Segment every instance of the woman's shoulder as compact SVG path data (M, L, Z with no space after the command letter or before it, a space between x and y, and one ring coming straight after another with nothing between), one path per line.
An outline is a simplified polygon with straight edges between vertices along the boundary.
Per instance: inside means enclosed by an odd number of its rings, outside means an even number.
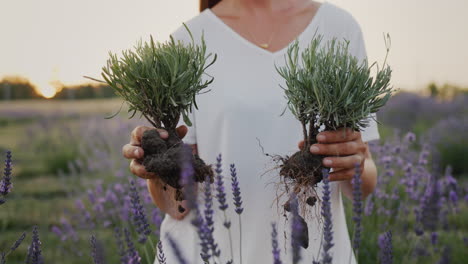
M195 41L200 39L203 34L203 31L208 29L210 25L209 18L210 14L208 8L197 15L185 22L176 29L171 35L174 39L182 41L182 42L191 41L191 34Z
M325 25L328 31L345 34L345 35L358 33L359 35L361 32L361 28L358 22L352 14L348 11L340 7L328 2L324 2L321 8L323 12L321 18L322 21Z

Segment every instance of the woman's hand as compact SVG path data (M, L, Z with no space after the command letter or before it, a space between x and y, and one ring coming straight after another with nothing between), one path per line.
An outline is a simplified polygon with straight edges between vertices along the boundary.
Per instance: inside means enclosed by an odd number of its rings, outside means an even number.
M326 156L322 161L323 166L334 169L330 174L330 181L346 181L347 186L344 190L348 197L352 192L352 187L350 181L355 173L356 164L359 164L362 182L363 197L367 196L375 188L376 180L376 168L371 156L367 143L363 142L359 131L354 131L350 129L342 129L334 131L326 131L322 132L317 135L317 143L310 147L310 153ZM304 143L301 141L298 147L303 148ZM349 185L351 190L347 190Z
M132 131L131 136L130 143L125 145L122 150L124 157L131 160L130 169L133 174L141 178L147 179L147 186L153 201L158 208L165 213L169 214L172 217L179 220L183 219L188 213L186 201L175 201L175 189L165 184L153 173L147 172L144 166L139 162L144 156L144 151L141 147L141 141L143 134L146 130L155 129L153 128L142 126L138 126ZM188 130L186 126L181 126L176 129L176 131L181 139L185 136ZM168 139L168 133L163 129L156 129L159 133L162 139Z

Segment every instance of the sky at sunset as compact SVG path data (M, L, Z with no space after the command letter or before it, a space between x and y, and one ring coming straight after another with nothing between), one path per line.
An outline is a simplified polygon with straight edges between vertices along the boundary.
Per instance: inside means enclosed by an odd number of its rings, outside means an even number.
M165 40L169 34L184 22L198 13L198 0L82 0L78 1L64 0L2 0L0 4L0 79L6 76L17 75L26 77L45 93L54 93L51 83L76 84L87 82L83 75L99 77L101 67L105 64L109 51L117 52L132 47L142 36L145 40L151 33L156 39ZM386 53L382 34L388 32L392 38L392 46L389 62L394 70L393 82L395 87L406 89L420 89L432 81L442 84L447 82L468 87L468 0L448 0L444 1L422 0L329 0L333 3L349 11L358 21L362 27L370 61L381 61Z

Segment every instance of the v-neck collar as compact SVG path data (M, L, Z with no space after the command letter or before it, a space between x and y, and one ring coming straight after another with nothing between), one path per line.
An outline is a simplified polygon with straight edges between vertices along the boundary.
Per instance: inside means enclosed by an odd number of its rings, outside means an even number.
M317 22L319 17L323 11L325 5L327 5L327 2L323 2L317 10L315 14L309 23L299 35L293 40L284 47L279 50L273 52L262 48L248 40L241 35L229 26L220 18L209 8L205 9L205 13L213 20L223 28L235 38L242 42L246 45L253 49L257 50L257 52L265 54L269 56L275 57L276 56L284 53L292 43L299 39L310 30L312 29Z

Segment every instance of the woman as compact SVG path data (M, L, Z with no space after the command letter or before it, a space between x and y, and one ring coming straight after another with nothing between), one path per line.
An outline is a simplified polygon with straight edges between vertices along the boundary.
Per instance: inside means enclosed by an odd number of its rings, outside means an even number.
M224 0L220 1L201 1L201 13L186 23L197 41L203 33L209 51L218 55L218 60L207 72L215 78L209 93L197 97L199 108L191 117L194 125L188 129L183 125L178 128L179 133L206 162L213 164L217 155L221 152L225 162L223 170L228 177L229 163L236 163L245 207L242 217L242 263L268 263L272 261L270 237L272 221L278 223L283 260L291 259L283 234L289 234L288 224L277 206L277 195L275 186L271 183L278 180L277 171L271 170L274 166L270 158L263 154L261 144L265 152L284 155L295 152L302 135L300 124L289 111L280 116L286 105L283 90L278 86L284 82L275 70L275 66L282 66L288 45L295 39L299 40L300 49L304 49L310 42L315 33L323 35L323 43L334 37L350 40L350 52L363 61L366 57L365 48L360 28L351 15L331 4L307 0ZM324 131L317 136L318 143L310 147L311 153L324 155L323 165L334 169L331 174L334 245L332 252L334 263L354 263L342 204L341 193L351 198L351 180L356 163L361 164L364 197L373 191L376 183L376 169L366 142L380 137L374 120L369 127L363 132L348 132L345 137L343 131ZM163 190L162 184L136 161L145 154L139 146L142 133L150 127L138 127L132 133L131 142L123 147L124 156L131 160L130 170L137 176L148 179L148 187L155 204L167 214L161 227L162 240L167 232L178 242L190 263L202 263L199 254L197 235L190 223L191 215L189 211L178 210L180 204L174 201L172 189ZM321 223L316 211L307 217L310 245L303 253L303 264L317 260L322 236ZM222 251L222 264L231 258L229 240L220 216L216 216L215 237ZM239 232L237 223L232 220L234 255L234 263L239 263ZM189 42L191 38L182 26L172 36L178 40ZM169 263L177 263L168 244L163 244ZM232 209L227 213L231 220L238 219ZM165 131L160 130L161 138L167 138ZM319 184L319 194L323 185Z

